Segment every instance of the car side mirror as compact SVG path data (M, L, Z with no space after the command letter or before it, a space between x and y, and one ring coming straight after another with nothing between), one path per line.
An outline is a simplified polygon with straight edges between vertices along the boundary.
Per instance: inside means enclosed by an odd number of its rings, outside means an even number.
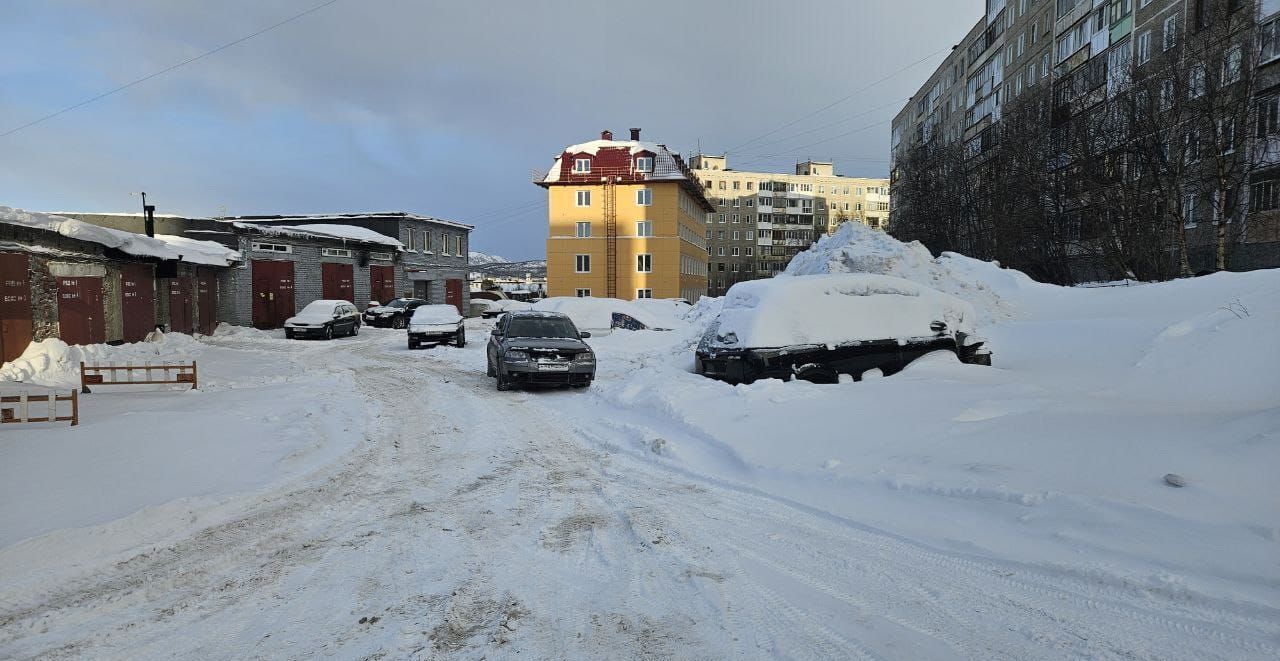
M587 339L591 337L591 333L589 332L580 332L579 335L581 339Z

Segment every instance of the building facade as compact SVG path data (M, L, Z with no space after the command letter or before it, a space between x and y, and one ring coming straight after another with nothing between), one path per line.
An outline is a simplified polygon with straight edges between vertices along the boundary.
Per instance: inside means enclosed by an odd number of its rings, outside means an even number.
M894 118L891 131L891 190L917 174L922 156L952 145L970 162L978 162L1001 146L1001 120L1028 100L1044 110L1017 114L1021 123L1033 116L1049 147L1043 177L1055 180L1057 198L1049 213L1061 220L1061 241L1072 244L1065 251L1097 256L1091 242L1126 211L1107 201L1111 208L1100 208L1099 168L1135 161L1134 148L1147 150L1136 159L1173 161L1185 183L1163 195L1177 200L1170 215L1177 219L1181 258L1190 257L1193 272L1214 268L1214 242L1221 243L1218 216L1235 220L1237 268L1280 266L1279 194L1269 194L1280 172L1267 157L1270 142L1280 142L1280 124L1265 117L1280 101L1280 36L1276 32L1280 0L986 0L986 12ZM1147 130L1118 129L1101 119L1119 104L1126 108L1159 107L1150 114L1167 118L1148 120L1172 145L1137 147L1141 137L1093 140L1106 155L1081 154L1085 134L1135 135ZM1256 66L1259 121L1213 118L1203 90L1224 91L1237 80L1253 86L1252 77L1238 73L1242 61ZM1250 162L1249 191L1205 183L1207 163L1201 148L1216 140L1219 148ZM894 195L890 223L912 216L911 194ZM1127 166L1113 179L1135 183L1144 168ZM1242 21L1248 25L1228 33L1215 26ZM1082 267L1094 277L1108 277L1094 265ZM1156 149L1165 155L1147 158Z
M707 293L708 256L704 234L705 216L713 210L697 181L680 156L663 145L640 141L640 129L631 129L631 140L614 140L611 131L603 131L600 139L567 147L544 175L535 175L534 183L546 189L548 198L547 280L549 296L608 297L629 300L640 298L684 298L692 303Z
M820 236L831 232L842 222L860 222L875 228L887 228L890 207L888 179L853 178L836 175L832 163L808 161L796 165L794 174L730 170L726 156L697 155L691 159L692 170L714 210L706 216L704 227L709 256L708 290L710 295L721 296L736 282L772 276L785 269L791 258L810 247Z

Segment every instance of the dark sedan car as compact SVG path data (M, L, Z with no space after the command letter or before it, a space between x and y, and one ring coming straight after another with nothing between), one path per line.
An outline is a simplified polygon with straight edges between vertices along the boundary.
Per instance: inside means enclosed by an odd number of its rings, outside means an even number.
M364 323L377 327L387 327L401 329L406 328L414 312L418 307L427 304L425 300L413 298L397 298L384 305L368 308L363 315Z
M567 385L580 388L588 387L595 377L596 357L590 347L581 340L590 337L589 333L579 332L568 316L560 313L533 311L516 311L505 314L492 332L487 348L488 375L497 379L497 390L507 390L516 385Z

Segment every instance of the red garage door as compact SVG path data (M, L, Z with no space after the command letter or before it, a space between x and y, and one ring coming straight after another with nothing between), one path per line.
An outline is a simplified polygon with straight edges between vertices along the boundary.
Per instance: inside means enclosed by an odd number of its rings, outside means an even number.
M253 260L251 265L252 271L253 307L253 324L255 328L270 329L282 327L284 321L295 314L294 299L294 266L292 262L268 260Z
M447 279L445 282L445 303L453 305L458 309L459 314L465 314L462 308L463 299L462 294L462 285L463 281L460 279Z
M18 253L0 253L0 362L6 362L21 355L32 339L32 319L28 273L28 258L26 254Z
M65 343L83 345L101 343L105 341L104 313L101 277L62 277L57 279L58 287L58 306L60 337Z
M149 265L123 265L121 269L121 301L123 328L123 341L128 342L138 342L143 340L147 334L155 328L155 284L153 267Z
M349 264L331 263L322 263L322 295L324 299L354 302L353 266Z
M197 302L199 321L199 331L207 335L211 334L216 326L217 279L214 273L208 269L197 269Z
M396 298L394 282L394 267L386 265L373 265L369 267L371 284L370 289L370 300L384 304Z
M170 320L170 331L189 334L193 331L193 304L191 286L191 278L185 276L170 279L169 296Z

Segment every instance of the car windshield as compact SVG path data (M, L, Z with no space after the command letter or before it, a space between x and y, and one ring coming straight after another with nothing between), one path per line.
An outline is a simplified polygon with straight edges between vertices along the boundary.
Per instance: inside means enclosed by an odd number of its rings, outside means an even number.
M388 303L386 307L395 308L402 308L406 306L409 300L405 299L395 299Z
M510 337L537 338L578 338L578 334L572 323L567 319L551 317L541 318L535 317L513 318L509 324L506 335Z

